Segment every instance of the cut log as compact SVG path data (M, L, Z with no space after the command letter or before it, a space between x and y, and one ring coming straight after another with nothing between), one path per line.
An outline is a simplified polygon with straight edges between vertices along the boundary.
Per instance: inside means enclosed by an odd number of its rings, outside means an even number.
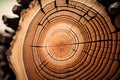
M119 58L120 46L120 34L119 32L115 32L116 28L116 27L112 25L110 18L106 12L104 7L99 3L95 0L38 0L34 0L34 1L30 3L29 8L23 11L19 22L19 29L14 37L14 39L8 52L11 55L8 55L8 59L12 68L16 75L17 79L18 80L77 80L75 79L82 80L89 80L87 79L94 80L99 80L103 79L108 80L112 78L113 79L118 79L120 76ZM23 0L20 0L21 3L23 3Z

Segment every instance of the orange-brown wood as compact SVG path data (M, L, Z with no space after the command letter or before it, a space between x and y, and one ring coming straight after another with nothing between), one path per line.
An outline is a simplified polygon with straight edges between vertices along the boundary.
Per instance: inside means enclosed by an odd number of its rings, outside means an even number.
M21 18L19 24L20 25L13 42L11 44L11 49L10 47L11 55L8 57L13 69L16 74L18 80L42 80L46 79L51 80L72 80L79 79L77 80L86 79L96 80L105 79L111 79L113 80L119 78L120 71L119 64L119 55L120 49L119 44L120 38L120 33L118 32L113 32L115 31L115 27L111 24L111 21L105 10L103 6L99 4L96 0L67 0L70 2L66 3L66 0L47 0L47 2L43 0L41 0L41 4L40 2L39 4L37 0L34 0L30 5L28 9L22 11Z

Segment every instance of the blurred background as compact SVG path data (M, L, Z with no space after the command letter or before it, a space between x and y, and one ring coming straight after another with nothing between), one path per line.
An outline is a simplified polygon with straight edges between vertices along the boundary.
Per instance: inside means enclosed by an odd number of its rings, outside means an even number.
M15 76L13 72L9 66L6 56L6 52L9 47L9 44L12 39L11 38L12 35L11 35L4 30L6 30L12 32L13 32L15 31L5 25L3 21L2 20L2 16L5 15L14 17L18 17L18 16L12 13L12 9L15 4L17 4L16 0L0 0L0 80L15 80Z
M4 30L7 29L11 30L11 29L5 26L2 20L2 15L6 15L14 17L18 16L12 13L12 9L15 4L17 4L16 0L0 0L0 34L5 34Z

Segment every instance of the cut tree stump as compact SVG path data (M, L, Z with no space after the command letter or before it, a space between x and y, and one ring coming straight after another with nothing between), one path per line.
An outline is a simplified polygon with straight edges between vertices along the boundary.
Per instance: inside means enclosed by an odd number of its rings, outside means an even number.
M19 27L17 32L13 39L14 39L11 44L11 46L8 52L9 53L8 58L9 61L11 66L15 73L17 78L17 80L77 80L82 80L80 79L86 80L90 79L91 80L99 80L103 79L107 80L111 79L112 80L117 80L120 76L120 57L119 59L120 51L120 32L116 32L116 27L112 25L111 21L104 7L99 3L95 0L38 0L33 0L27 9L22 11L21 16L19 23Z

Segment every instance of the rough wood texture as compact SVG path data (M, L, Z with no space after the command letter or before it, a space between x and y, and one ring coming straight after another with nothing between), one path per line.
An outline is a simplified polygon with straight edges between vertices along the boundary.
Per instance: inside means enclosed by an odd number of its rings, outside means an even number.
M17 80L46 80L44 79L53 80L76 80L74 79L82 80L80 79L89 80L87 79L94 80L99 80L104 79L109 80L109 79L113 80L117 80L120 76L120 57L119 59L120 51L120 32L116 32L115 33L116 29L111 23L111 21L103 6L95 0L39 0L41 1L34 0L30 5L28 9L23 11L21 17L19 24L20 25L13 42L11 44L10 50L11 54L12 55L8 56L10 62L13 69L16 74Z
M14 31L15 30L19 29L18 28L19 19L21 18L19 18L22 10L26 8L28 8L30 1L33 1L31 0L26 0L26 1L24 0L25 4L24 6L21 2L21 0L19 0L19 3L22 4L18 6L16 5L14 6L12 10L13 10L13 13L18 15L19 17L12 17L12 18L8 16L4 15L3 16L2 18L5 25L10 28L14 29L14 30L6 29L5 28L4 33L2 32L0 32L0 80L15 80L16 78L15 74L13 72L9 66L10 62L9 64L8 61L6 57L6 55L10 55L10 51L8 50L6 50L10 47L10 43L12 40L13 35L15 34ZM27 5L26 2L27 1Z

